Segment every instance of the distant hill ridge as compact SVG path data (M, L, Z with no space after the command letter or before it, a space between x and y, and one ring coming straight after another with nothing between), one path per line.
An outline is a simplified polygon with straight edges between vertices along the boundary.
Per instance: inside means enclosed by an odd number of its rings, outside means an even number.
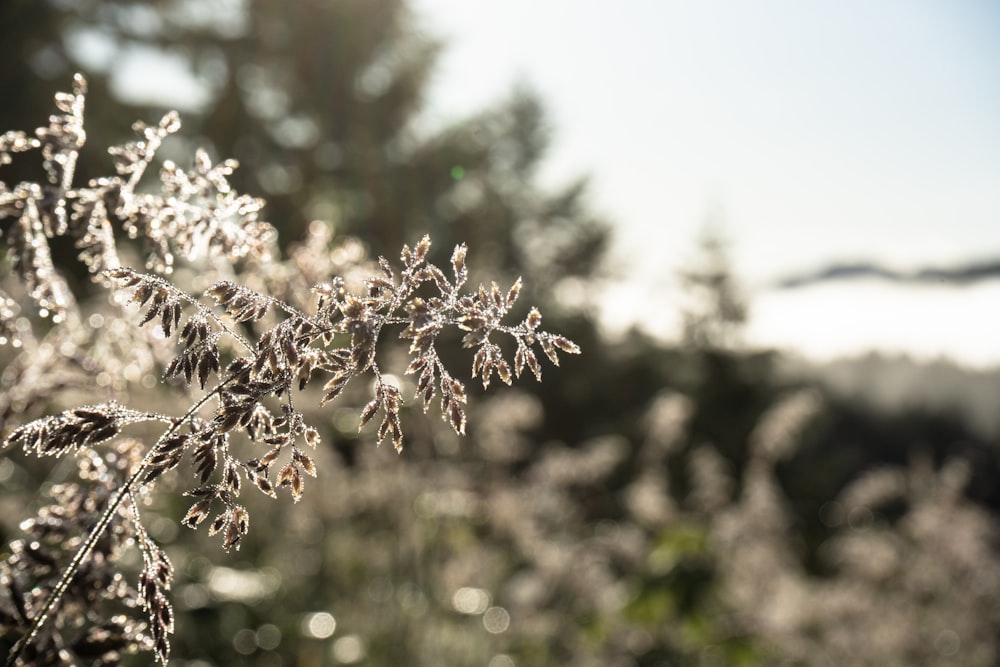
M941 283L963 285L1000 276L1000 259L983 260L949 268L934 267L907 271L900 271L885 267L873 262L855 262L835 263L816 271L786 278L779 280L776 286L780 289L790 289L833 281L875 277L894 282L909 283Z

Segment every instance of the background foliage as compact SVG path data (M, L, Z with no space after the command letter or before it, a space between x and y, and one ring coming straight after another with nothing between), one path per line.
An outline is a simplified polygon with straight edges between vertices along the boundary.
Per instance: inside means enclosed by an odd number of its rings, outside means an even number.
M212 539L178 525L189 503L162 494L147 512L151 531L177 565L174 663L182 665L485 664L676 665L993 665L997 661L1000 572L996 551L997 459L995 435L949 411L903 405L881 410L864 392L830 389L805 371L789 372L781 354L742 348L738 334L746 311L718 238L703 243L704 258L682 276L692 295L683 341L673 345L634 334L607 341L587 305L601 283L610 226L587 208L585 178L556 192L540 189L535 179L550 130L538 95L522 88L481 113L445 128L420 127L417 115L440 44L424 34L405 3L396 1L82 2L4 2L0 102L4 129L33 129L78 69L91 81L86 130L95 140L81 156L77 181L109 173L111 161L98 146L123 143L136 117L152 123L163 111L135 106L114 85L115 62L131 49L156 47L181 60L202 78L206 99L184 107L185 138L163 144L164 155L187 165L195 145L207 145L214 159L235 157L242 165L230 178L237 190L267 197L266 215L305 282L318 282L431 233L438 253L468 242L471 265L505 285L524 275L523 304L541 307L548 327L579 342L585 354L547 372L544 384L472 395L468 438L458 438L409 407L407 448L400 457L357 430L350 406L310 412L328 444L316 456L321 475L299 505L263 501L251 505L255 525L239 552L223 554ZM13 453L0 462L3 544L19 536L18 522L48 501L38 493L72 473ZM20 420L73 405L95 386L78 377L49 388ZM163 403L176 389L141 386L158 373L155 355L133 368L132 400ZM19 400L28 379L5 355L0 408ZM7 183L41 179L29 160L0 168ZM102 63L81 46L96 37L115 47ZM80 278L86 273L66 247L59 268ZM72 283L79 300L99 299L82 280ZM112 397L123 388L113 382L96 389ZM471 364L469 356L456 351L449 365Z

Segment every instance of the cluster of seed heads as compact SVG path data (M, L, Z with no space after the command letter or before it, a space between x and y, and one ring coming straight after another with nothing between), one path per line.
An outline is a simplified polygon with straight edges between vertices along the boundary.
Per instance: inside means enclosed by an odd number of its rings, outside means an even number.
M75 487L78 524L86 514L92 526L64 572L29 566L41 551L20 546L2 568L11 611L0 613L2 628L22 636L8 663L49 664L69 646L60 633L67 624L71 583L76 579L104 591L96 598L121 600L146 611L146 619L98 626L118 638L93 664L112 664L124 648L152 649L162 664L168 660L174 615L168 594L174 572L169 559L144 530L135 497L149 492L164 474L188 462L198 483L183 493L194 500L181 522L194 529L208 520L210 535L220 535L224 549L238 549L250 526L250 514L239 498L247 482L271 498L285 488L296 502L304 495L305 477L319 474L311 452L320 445L320 433L296 407L294 397L316 377L322 378L322 406L337 398L359 377L371 376L371 396L360 412L359 431L376 419L375 439L403 449L404 433L400 412L407 399L378 359L392 328L408 343L409 363L404 373L416 376L415 398L426 412L439 396L441 416L458 435L466 431L466 387L445 366L436 350L440 333L453 329L463 332L463 346L475 349L471 373L487 387L495 373L507 385L526 370L542 379L536 348L557 365L557 351L576 354L580 349L565 337L541 331L537 308L517 324L504 323L521 290L520 278L506 291L494 283L467 292L466 245L455 247L449 273L429 261L430 238L403 247L398 268L383 257L360 293L350 293L341 277L332 277L312 289L312 305L303 309L232 280L219 280L199 294L186 291L170 280L178 257L190 262L208 259L277 261L273 227L257 220L262 201L234 193L225 179L237 165L230 160L214 167L204 151L197 152L191 172L166 162L160 171L161 193L138 192L139 185L162 141L181 126L174 112L154 126L136 123L137 140L112 149L117 175L74 188L74 166L87 135L82 128L86 82L77 76L73 92L56 96L57 114L32 137L19 131L0 135L0 163L10 162L14 154L40 148L49 184L22 183L12 188L0 181L0 219L14 218L5 236L12 264L37 312L68 328L83 320L71 290L53 262L49 239L69 235L96 281L130 295L120 301L140 309L139 326L150 324L158 336L175 340L176 351L164 367L163 382L187 385L192 402L182 414L138 411L113 402L77 408L20 425L7 435L2 445L53 457L77 451L93 468L105 453L128 448L129 457L116 457L117 486L107 474L97 490ZM114 565L125 542L137 544L144 561L137 588L107 586L80 574L82 566L100 562L114 581L121 582ZM0 344L26 335L16 320L24 306L0 291ZM127 267L118 254L115 229L141 244L146 254L146 272ZM125 432L132 424L161 423L160 435L145 446ZM502 336L513 338L515 351L509 364L497 339ZM70 517L50 512L49 518L63 529L71 526ZM111 545L102 537L113 529L118 539Z

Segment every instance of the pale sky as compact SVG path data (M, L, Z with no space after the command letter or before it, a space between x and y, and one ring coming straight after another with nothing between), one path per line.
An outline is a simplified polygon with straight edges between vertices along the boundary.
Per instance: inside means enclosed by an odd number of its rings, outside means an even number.
M593 175L594 205L618 223L619 255L664 279L689 253L702 222L714 214L731 240L736 267L751 282L765 281L830 260L873 259L904 266L1000 255L1000 4L989 0L758 0L743 2L715 0L624 0L616 3L574 0L416 0L414 7L429 32L448 41L431 94L430 119L447 120L489 105L523 80L539 91L552 112L555 141L546 176L555 183L584 172Z

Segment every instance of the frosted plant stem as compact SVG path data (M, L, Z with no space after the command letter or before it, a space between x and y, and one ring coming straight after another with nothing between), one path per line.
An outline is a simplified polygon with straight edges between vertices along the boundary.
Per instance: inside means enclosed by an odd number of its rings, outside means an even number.
M56 587L49 595L44 605L34 616L28 632L16 642L5 663L5 667L14 667L17 660L26 648L33 643L55 608L62 598L80 568L92 553L97 543L110 524L114 516L125 499L130 497L145 474L157 450L159 443L174 432L185 423L208 401L234 378L229 378L197 402L181 419L177 420L158 438L157 442L147 453L138 467L119 490L115 494L107 508L103 511L98 521L88 534L87 539L79 548L62 574Z

